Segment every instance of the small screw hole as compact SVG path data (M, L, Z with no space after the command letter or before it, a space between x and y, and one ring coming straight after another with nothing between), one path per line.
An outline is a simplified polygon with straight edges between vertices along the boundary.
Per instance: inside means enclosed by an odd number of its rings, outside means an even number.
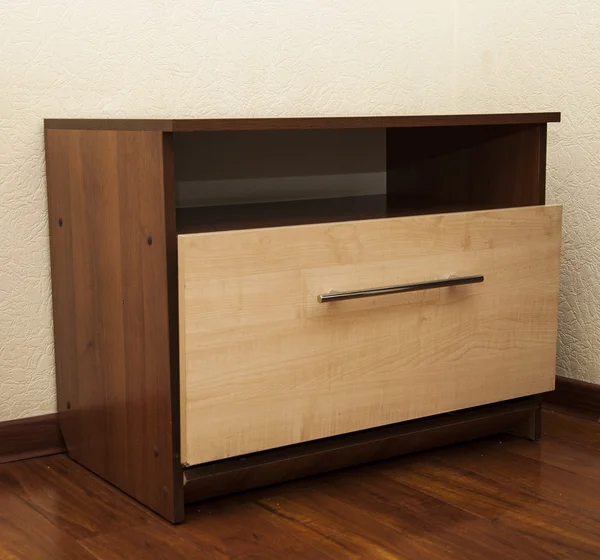
M70 401L67 401L66 405L68 410L72 409L71 408L71 404Z
M157 457L159 456L159 450L157 446L154 446L153 451L154 456Z
M58 221L58 226L61 227L63 226L63 222L62 218L59 218Z
M149 246L151 246L153 241L152 238L152 236L148 236L147 238L147 242Z

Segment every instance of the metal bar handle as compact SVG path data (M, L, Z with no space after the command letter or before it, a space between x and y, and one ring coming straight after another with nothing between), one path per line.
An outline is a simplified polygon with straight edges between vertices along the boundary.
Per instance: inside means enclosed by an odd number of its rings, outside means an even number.
M453 277L445 279L421 282L416 283L374 288L343 292L330 291L329 293L317 295L317 299L319 303L323 303L371 297L391 294L402 293L457 286L484 282L484 275L473 275L475 276Z

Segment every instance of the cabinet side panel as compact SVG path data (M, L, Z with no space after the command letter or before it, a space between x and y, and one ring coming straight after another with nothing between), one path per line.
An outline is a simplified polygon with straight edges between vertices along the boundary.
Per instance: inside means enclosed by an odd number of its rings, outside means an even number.
M539 197L539 204L545 204L546 200L546 180L547 158L547 124L540 124L539 127L539 189L538 193Z
M59 418L70 456L171 521L180 521L183 514L181 502L181 470L177 469L179 441L172 436L177 424L173 416L168 292L170 287L167 256L170 218L166 216L164 150L162 132L71 130L46 130L48 188Z
M180 398L179 343L179 313L178 290L178 267L176 217L175 159L172 133L163 133L162 138L163 171L164 183L164 207L166 238L166 245L169 327L170 373L171 408L173 452L172 459L174 480L174 495L176 518L177 523L183 521L184 513L183 474L181 456L181 421Z
M57 397L57 404L60 426L65 441L73 446L77 442L80 446L84 440L80 431L81 423L78 410L71 410L71 397L78 393L77 363L75 312L74 273L71 214L70 175L76 178L80 176L78 146L73 134L46 130L45 135L45 146L50 243L53 314Z

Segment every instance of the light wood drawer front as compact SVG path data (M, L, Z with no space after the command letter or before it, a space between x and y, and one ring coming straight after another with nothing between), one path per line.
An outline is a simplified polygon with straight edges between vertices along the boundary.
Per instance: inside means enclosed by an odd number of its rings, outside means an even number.
M187 235L179 236L179 253L182 428L182 460L189 465L551 390L554 385L562 208L545 206L341 223ZM318 294L426 281L483 274L482 283L319 304Z

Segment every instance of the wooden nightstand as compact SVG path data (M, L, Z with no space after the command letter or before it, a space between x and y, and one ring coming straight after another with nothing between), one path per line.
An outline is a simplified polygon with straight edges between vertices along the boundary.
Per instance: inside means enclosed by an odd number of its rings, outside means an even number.
M560 113L462 116L183 120L45 120L59 422L71 457L173 522L183 521L185 502L504 431L539 438L539 395L554 388L562 207L545 205L546 123L560 121Z

